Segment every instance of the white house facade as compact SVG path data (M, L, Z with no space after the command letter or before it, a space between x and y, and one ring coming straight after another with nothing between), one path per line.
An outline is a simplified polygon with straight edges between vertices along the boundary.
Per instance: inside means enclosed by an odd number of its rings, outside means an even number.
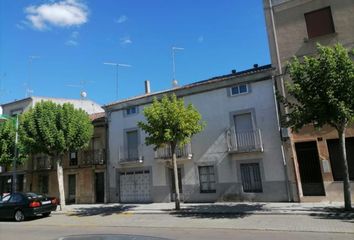
M174 200L172 170L170 149L164 148L154 151L153 146L145 146L146 133L137 127L137 122L144 121L143 109L151 103L154 97L160 98L165 94L175 94L179 97L183 97L186 104L191 103L197 108L206 124L205 130L193 137L191 143L178 150L177 159L181 195L184 202L242 201L286 201L290 199L286 169L282 151L282 143L280 137L276 102L272 75L273 69L268 65L241 72L214 78L165 91L156 93L148 92L144 95L117 102L104 106L108 123L108 161L107 166L108 174L109 202L169 202Z

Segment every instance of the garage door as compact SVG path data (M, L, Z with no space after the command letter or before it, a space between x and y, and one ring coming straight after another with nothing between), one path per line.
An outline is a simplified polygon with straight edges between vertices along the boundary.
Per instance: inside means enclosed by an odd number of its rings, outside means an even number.
M141 202L151 202L151 175L149 170L142 170L138 171L126 171L120 173L120 202L132 202L136 203Z

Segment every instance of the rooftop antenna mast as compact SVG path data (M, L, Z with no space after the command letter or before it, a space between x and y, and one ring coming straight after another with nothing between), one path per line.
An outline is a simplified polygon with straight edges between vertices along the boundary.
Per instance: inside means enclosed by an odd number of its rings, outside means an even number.
M116 90L115 88L116 92L116 99L118 99L118 77L119 67L132 67L131 65L127 64L120 63L110 62L105 62L102 64L107 65L108 65L116 67Z
M86 90L86 84L90 83L94 83L94 81L90 81L82 80L78 83L80 84L67 84L64 86L69 87L76 88L80 88L80 97L82 100L86 99L88 94Z
M31 82L32 78L31 80L32 74L32 63L34 59L39 59L40 57L41 56L32 55L30 57L29 55L28 64L28 81L26 85L27 86L26 91L26 97L28 97L32 96L33 90L31 87Z
M178 81L176 79L176 73L175 58L176 51L180 50L184 50L184 48L178 47L173 46L172 49L172 64L173 70L172 68L173 74L173 83L172 81L173 87L177 87L178 83Z

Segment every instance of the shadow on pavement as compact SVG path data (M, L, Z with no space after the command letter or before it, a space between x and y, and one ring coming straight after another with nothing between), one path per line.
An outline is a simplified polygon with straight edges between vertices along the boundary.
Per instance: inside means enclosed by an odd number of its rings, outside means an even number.
M182 209L181 211L169 213L171 215L179 217L202 218L216 219L229 218L243 218L253 214L255 210L256 211L264 211L263 206L265 204L251 204L253 205L245 204L240 204L229 206L213 204L208 205L202 204L204 205L197 205Z
M135 205L125 205L121 206L107 206L91 207L77 208L66 215L73 216L83 217L88 216L93 216L97 215L104 216L108 216L110 215L122 213L131 209L135 207Z
M324 219L341 220L345 222L354 223L354 209L350 211L345 211L344 208L336 207L326 207L322 208L319 208L321 209L315 208L309 210L314 212L309 215L311 216L318 219ZM317 214L316 212L317 210L318 212Z

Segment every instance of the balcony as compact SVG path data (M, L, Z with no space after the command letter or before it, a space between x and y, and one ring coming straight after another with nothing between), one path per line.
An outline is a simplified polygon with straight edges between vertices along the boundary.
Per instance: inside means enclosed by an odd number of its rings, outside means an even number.
M102 165L106 164L106 153L105 149L96 149L94 150L90 150L84 151L82 152L82 156L80 161L80 165L84 166L95 165Z
M181 147L177 147L176 152L177 161L178 160L190 160L192 157L191 143L187 143L187 144ZM172 158L172 154L170 146L165 146L160 148L155 151L155 159L164 160L171 160Z
M234 127L231 127L233 128L228 129L226 135L227 133L227 137L228 151L231 153L238 153L259 152L263 152L263 144L262 140L261 131L260 129L249 130L236 132Z
M139 146L134 148L132 148L120 147L119 156L119 163L122 164L130 164L139 163L137 164L143 163L142 149L142 145Z

